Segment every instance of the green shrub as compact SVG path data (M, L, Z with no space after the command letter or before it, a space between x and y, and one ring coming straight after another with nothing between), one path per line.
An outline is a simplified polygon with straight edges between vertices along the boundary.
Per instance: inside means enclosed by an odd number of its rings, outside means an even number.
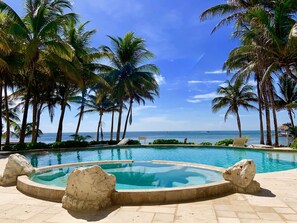
M69 141L58 142L54 142L54 143L50 145L50 148L70 148L74 147L72 148L79 147L85 147L89 145L89 143L85 141L77 142L79 141L73 141L69 140Z
M27 147L26 143L17 143L19 144L15 144L13 147L13 150L19 151L24 150L28 149L27 148Z
M297 149L297 139L295 139L290 146L292 149Z
M157 139L155 140L154 140L152 144L180 144L180 142L178 140L174 139Z
M200 143L199 144L199 145L204 146L212 146L212 143L210 142L202 142Z
M27 143L26 149L45 149L49 148L49 145L45 143L39 142L37 143Z
M139 140L129 140L128 143L128 145L140 145L141 144Z
M114 140L116 141L113 140L111 141L107 141L107 144L110 145L115 145L119 143L121 141Z
M14 151L15 150L13 145L4 145L2 148L3 151Z
M229 144L233 144L233 139L223 139L225 140L221 140L215 143L216 146L229 146Z

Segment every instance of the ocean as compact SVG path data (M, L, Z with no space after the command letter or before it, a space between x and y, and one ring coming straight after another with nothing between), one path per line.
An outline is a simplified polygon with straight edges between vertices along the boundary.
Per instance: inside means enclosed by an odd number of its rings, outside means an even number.
M176 139L183 142L186 137L188 142L193 142L197 144L203 142L209 142L214 143L220 140L226 139L230 139L238 137L238 131L141 131L137 132L127 132L126 137L137 140L141 136L147 137L146 143L152 142L156 139ZM260 132L256 130L251 131L243 131L243 137L247 136L248 140L247 144L260 144ZM51 143L55 141L56 133L45 133L37 140L40 142ZM85 132L79 134L84 136L88 135L92 137L87 141L93 140L95 136L96 132ZM288 145L288 139L285 137L279 137L279 145ZM63 133L63 140L69 140L74 139L70 136L74 133ZM106 132L103 139L105 140L109 140L110 134ZM29 139L25 140L29 142ZM272 136L272 140L274 139ZM115 133L114 138L115 140Z

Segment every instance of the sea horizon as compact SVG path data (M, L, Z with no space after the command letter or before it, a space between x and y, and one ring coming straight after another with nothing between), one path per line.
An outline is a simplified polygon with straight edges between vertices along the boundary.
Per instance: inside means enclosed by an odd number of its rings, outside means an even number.
M187 142L192 142L196 144L203 142L210 142L214 144L218 141L225 139L232 139L238 136L238 130L197 130L195 131L187 130L184 131L129 131L126 133L126 137L134 140L138 140L138 137L143 136L147 138L145 142L141 139L141 143L148 143L152 142L156 139L176 139L182 142L187 138ZM243 130L242 133L242 137L248 137L247 145L254 144L260 144L260 130ZM38 138L38 142L51 143L55 142L56 133L45 133ZM91 138L87 139L87 141L91 141L95 139L96 135L96 132L80 132L79 135L85 136L89 135ZM64 132L62 139L64 141L74 139L70 136L75 132ZM288 145L288 139L285 137L279 137L279 145ZM103 140L110 140L110 132L103 132ZM113 138L115 141L116 135L114 131ZM25 140L30 142L30 137ZM12 141L17 141L17 139L12 139ZM273 130L272 134L275 132ZM121 136L122 138L122 131Z

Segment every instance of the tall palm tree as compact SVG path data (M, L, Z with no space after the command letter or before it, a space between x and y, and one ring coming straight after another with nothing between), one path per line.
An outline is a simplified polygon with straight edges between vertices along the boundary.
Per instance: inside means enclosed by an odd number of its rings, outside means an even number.
M26 14L23 19L8 5L4 2L0 0L0 11L6 13L13 22L13 23L10 27L10 33L23 41L23 48L21 49L25 54L25 58L23 70L23 84L25 84L27 91L25 96L25 100L23 118L20 133L20 142L24 142L29 105L29 101L31 96L32 86L36 72L36 67L43 53L48 50L55 54L51 56L51 57L56 59L57 62L57 57L62 58L67 60L71 60L72 54L72 49L62 41L57 32L64 21L69 18L76 16L72 13L63 14L65 8L71 9L71 3L67 0L48 0L44 1L36 0L27 0L25 6ZM56 64L63 70L62 62Z
M246 109L246 110L251 109L258 109L253 105L250 103L257 102L257 96L253 91L253 86L247 84L240 78L237 79L235 81L233 85L230 81L226 81L226 86L222 86L218 88L217 92L218 96L213 99L212 102L212 108L213 112L216 112L221 109L227 107L227 110L225 114L224 120L226 121L228 117L230 114L234 114L236 116L239 133L239 137L242 137L241 124L239 113L239 107L242 107Z
M146 48L144 39L140 38L134 36L135 33L129 32L123 37L125 38L117 37L117 38L109 36L112 43L112 47L104 46L100 47L103 51L103 56L109 60L109 64L112 70L110 73L111 79L113 84L112 97L119 102L119 113L117 133L116 140L120 140L120 133L121 129L122 115L124 104L124 100L126 99L129 92L136 85L135 80L148 81L147 77L154 74L158 74L158 68L153 64L144 64L144 60L145 61L155 56Z
M148 73L145 79L143 78L144 74L141 76L136 76L142 78L138 81L134 80L134 86L129 89L133 91L128 92L129 107L126 118L123 134L122 139L124 139L126 135L127 126L128 124L128 119L131 126L132 122L132 107L134 102L137 102L138 104L143 103L141 104L145 105L145 101L146 99L152 102L154 102L154 96L158 96L159 94L159 90L158 92L159 87L153 75L149 74Z
M99 65L94 61L100 58L100 54L95 49L90 46L90 39L96 33L95 29L86 31L86 25L90 22L87 22L80 24L75 20L71 18L64 26L64 37L67 42L71 45L74 50L75 63L79 64L81 72L82 83L81 92L80 96L71 97L71 101L80 104L80 109L78 121L76 130L75 134L78 135L79 130L84 111L86 99L88 93L90 85L98 82L103 81L99 76L94 73L95 69L99 69Z

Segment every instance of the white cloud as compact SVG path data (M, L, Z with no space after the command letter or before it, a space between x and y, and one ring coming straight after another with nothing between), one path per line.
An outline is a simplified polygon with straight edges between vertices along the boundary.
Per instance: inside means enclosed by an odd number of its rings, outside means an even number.
M166 83L165 78L164 76L160 75L154 75L155 80L156 80L159 85L162 85Z
M219 84L224 82L220 80L213 80L203 81L195 80L192 80L188 81L188 84Z
M187 99L187 102L192 103L199 103L203 100L197 99Z
M217 95L217 93L215 92L210 92L212 93L202 94L196 95L191 98L193 99L188 99L187 102L192 103L198 103L204 101L210 100L216 97Z
M136 115L141 113L142 111L147 110L155 109L158 107L154 105L147 105L145 106L139 106L135 108L133 108L133 115Z
M221 70L216 70L212 71L206 71L205 74L225 74L228 72Z
M212 99L217 96L217 93L216 92L212 92L210 93L204 94L196 95L192 98L197 99L202 99L207 100Z

